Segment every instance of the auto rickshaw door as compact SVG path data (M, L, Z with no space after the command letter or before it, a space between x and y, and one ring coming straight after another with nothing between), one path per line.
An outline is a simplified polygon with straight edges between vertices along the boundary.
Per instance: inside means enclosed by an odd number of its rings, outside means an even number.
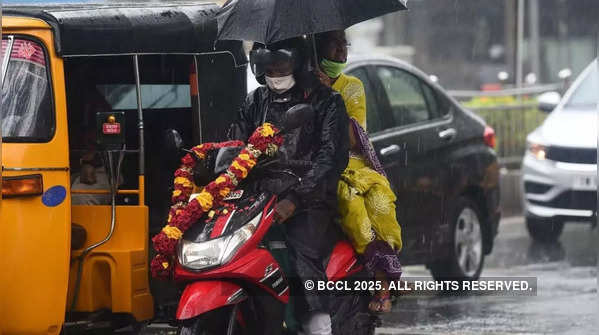
M63 64L53 51L53 37L48 25L38 20L22 19L21 26L29 21L30 25L23 32L3 27L2 42L2 98L1 121L2 143L2 204L0 222L0 285L2 292L0 303L0 333L56 334L60 332L65 313L69 272L71 215L67 126L65 102Z

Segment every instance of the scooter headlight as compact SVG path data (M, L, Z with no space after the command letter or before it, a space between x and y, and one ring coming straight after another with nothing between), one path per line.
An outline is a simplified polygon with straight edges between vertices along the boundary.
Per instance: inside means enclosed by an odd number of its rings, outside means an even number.
M179 261L181 265L192 270L201 270L221 265L230 261L242 245L249 240L257 228L262 216L261 212L246 224L231 234L215 239L203 242L193 242L182 239L179 250Z

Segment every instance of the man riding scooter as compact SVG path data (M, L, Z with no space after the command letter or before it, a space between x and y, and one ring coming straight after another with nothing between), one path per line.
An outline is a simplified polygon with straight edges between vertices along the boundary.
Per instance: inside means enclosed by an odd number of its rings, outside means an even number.
M288 151L282 154L288 159L312 161L312 168L294 171L302 181L275 206L275 219L285 227L290 270L298 279L291 281L291 292L295 299L295 318L300 321L304 334L331 334L331 321L328 311L328 300L326 296L305 289L303 283L307 280L327 280L323 262L330 253L338 236L334 222L337 200L336 190L340 174L347 165L349 144L347 131L348 119L341 95L314 80L311 74L304 69L308 52L303 39L295 38L252 50L250 57L251 66L258 81L267 85L258 88L249 94L240 112L239 119L231 128L229 138L246 141L255 129L265 122L269 122L277 126L283 122L284 113L292 106L302 103L309 103L315 110L314 118L284 137L286 143L294 143Z

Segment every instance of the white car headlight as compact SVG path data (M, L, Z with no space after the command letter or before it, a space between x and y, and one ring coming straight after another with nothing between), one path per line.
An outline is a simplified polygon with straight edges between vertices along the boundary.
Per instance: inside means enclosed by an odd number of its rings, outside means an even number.
M541 144L536 143L532 142L528 142L527 144L527 148L530 153L537 159L540 160L544 160L546 159L547 151L547 147Z
M231 234L215 239L203 242L193 242L182 239L179 249L179 260L180 264L187 268L194 270L200 270L221 265L227 263L236 253L243 244L248 241L255 231L263 215L260 213L246 224Z

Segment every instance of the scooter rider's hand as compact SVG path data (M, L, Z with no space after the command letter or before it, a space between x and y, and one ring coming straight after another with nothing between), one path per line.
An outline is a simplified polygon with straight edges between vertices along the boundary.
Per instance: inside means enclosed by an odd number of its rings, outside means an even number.
M287 199L283 199L276 204L274 211L274 217L277 223L282 223L292 216L296 208L295 204L291 201Z

